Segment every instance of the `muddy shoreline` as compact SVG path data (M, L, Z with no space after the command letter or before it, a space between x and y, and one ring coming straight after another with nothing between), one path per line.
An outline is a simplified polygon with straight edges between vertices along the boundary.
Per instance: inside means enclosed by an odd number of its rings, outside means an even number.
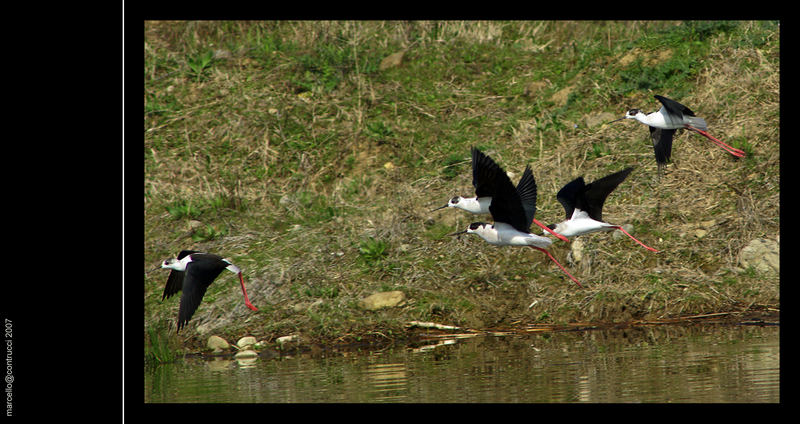
M780 311L774 308L766 308L761 310L752 310L741 312L721 312L662 319L636 320L621 322L579 322L564 324L525 324L482 329L461 328L443 329L448 326L433 323L429 326L408 325L406 332L391 338L383 335L362 336L355 340L319 340L300 337L300 341L282 346L273 346L258 351L258 358L267 360L287 356L310 353L313 357L350 352L366 352L398 347L414 348L426 345L435 340L464 338L485 335L521 335L535 333L576 331L619 330L659 326L694 326L713 325L736 326L780 326ZM188 352L183 355L183 359L233 359L237 351L233 346L230 351L214 353L202 344L199 337L193 337L195 342L186 347Z

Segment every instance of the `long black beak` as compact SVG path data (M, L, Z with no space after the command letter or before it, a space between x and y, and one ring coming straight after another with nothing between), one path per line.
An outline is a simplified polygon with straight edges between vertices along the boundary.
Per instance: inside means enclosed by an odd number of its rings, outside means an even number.
M448 204L444 204L446 205L439 207L432 210L431 211L431 212L442 209L448 207Z
M617 119L607 122L607 124L608 124L619 121L627 119L625 118L627 117L623 117L618 119Z
M455 232L457 233L448 234L448 236L454 236L467 233L467 230L463 230L465 231Z

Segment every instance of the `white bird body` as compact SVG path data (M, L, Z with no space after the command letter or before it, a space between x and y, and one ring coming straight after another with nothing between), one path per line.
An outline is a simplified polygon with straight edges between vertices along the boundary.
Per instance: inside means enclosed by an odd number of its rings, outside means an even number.
M553 230L567 237L573 237L594 232L619 230L644 247L655 252L659 251L646 245L632 236L621 226L605 222L602 218L602 210L604 202L611 192L631 173L634 168L630 167L621 171L608 175L589 184L585 183L583 177L579 177L562 187L557 195L557 199L565 209L567 220L547 226Z
M617 226L608 223L592 219L587 212L576 208L573 213L570 219L556 224L555 225L554 231L567 237L574 237L585 234L600 231L613 231Z
M473 224L468 228L467 233L474 233L478 235L490 244L504 246L504 245L517 246L533 246L543 248L549 247L552 243L552 240L548 238L529 233L524 233L517 230L510 225L502 222L495 222L494 225L486 223L479 223L480 225Z
M492 197L474 197L468 198L457 196L450 199L450 200L446 206L458 208L474 214L489 214L489 207L491 203Z
M634 109L627 112L625 117L629 119L634 119L646 125L661 129L682 129L689 125L695 128L703 131L707 130L707 125L704 119L699 117L682 114L677 114L671 113L663 106L658 111L646 114L637 109Z

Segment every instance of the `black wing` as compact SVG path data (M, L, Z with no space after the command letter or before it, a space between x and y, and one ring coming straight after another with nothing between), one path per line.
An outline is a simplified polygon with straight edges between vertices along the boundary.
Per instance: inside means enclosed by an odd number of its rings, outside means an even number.
M476 197L493 197L496 190L497 175L505 175L505 173L493 160L478 149L474 147L471 149L472 159L473 179L472 183L475 188Z
M578 198L583 196L583 193L585 189L585 183L583 177L578 177L569 183L563 186L561 190L557 193L557 200L561 203L565 210L567 220L571 219L573 213L575 208L578 203Z
M659 95L655 95L654 97L661 102L665 109L670 113L679 116L682 114L688 116L695 116L694 112L687 107L675 101Z
M178 321L178 331L186 325L200 304L207 289L225 268L225 263L219 260L219 256L211 254L200 254L205 255L215 260L211 261L194 261L187 266L183 287L183 292L180 303Z
M660 129L652 127L649 127L653 144L656 161L660 169L667 164L670 159L671 155L672 142L676 129Z
M183 282L185 275L185 271L180 271L172 270L168 277L168 279L164 291L162 295L162 301L167 298L182 290ZM182 250L177 257L178 260L182 259L187 256L193 253L197 253L197 251L191 250Z
M626 179L633 169L632 166L621 171L609 175L593 182L587 185L583 197L585 204L578 207L586 211L593 220L602 221L602 208L605 201L608 196L620 183Z
M537 189L535 180L530 166L527 166L516 188L521 200L522 206L524 210L527 224L529 227L533 221L536 211Z
M185 271L180 271L172 270L169 275L164 291L162 295L162 301L167 298L182 290L183 282L185 275Z
M526 214L520 195L504 170L489 157L473 146L472 150L473 168L473 184L476 189L476 195L480 197L491 196L492 199L489 210L495 222L507 223L519 231L529 232L530 224L526 222Z
M192 278L188 278L184 287L180 303L177 327L178 332L187 324L199 306L208 287L208 284L202 284Z

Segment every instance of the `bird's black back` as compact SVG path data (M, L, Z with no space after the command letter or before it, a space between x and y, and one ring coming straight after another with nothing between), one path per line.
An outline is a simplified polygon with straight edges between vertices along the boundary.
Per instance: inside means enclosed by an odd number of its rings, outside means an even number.
M655 98L660 101L667 111L671 114L679 116L682 114L688 116L695 116L694 112L690 109L682 104L668 98L658 95L654 95Z
M473 179L472 183L475 188L476 197L492 197L496 191L496 187L497 175L501 174L505 175L505 173L493 160L478 149L474 147L471 149L472 163Z
M566 219L569 220L578 204L578 198L583 196L585 189L585 182L583 177L578 177L562 187L557 194L557 199L565 209L566 215Z
M536 211L537 189L536 182L529 164L525 170L516 188L521 200L522 206L525 212L526 222L529 227L533 221Z
M489 157L473 146L472 150L473 168L473 184L476 189L476 195L480 197L491 196L492 199L489 210L495 222L507 223L519 231L530 233L530 224L527 220L527 214L522 202L520 195L504 170ZM525 183L527 191L527 197L530 201L530 184L533 183L533 189L535 193L535 181ZM531 222L533 217L531 213ZM535 203L533 207L535 211ZM532 179L532 172L530 178Z
M597 180L587 185L582 177L578 177L561 188L557 195L557 200L561 203L565 210L566 214L566 219L570 219L576 208L586 212L593 220L602 221L602 208L605 201L609 194L629 175L634 168L630 167Z
M230 264L222 260L222 257L216 254L192 252L192 261L187 264L182 284L182 293L179 310L177 327L179 331L187 324L199 306L207 289L213 282Z
M582 210L586 210L591 218L598 221L602 221L602 208L605 201L609 195L620 183L626 179L633 169L632 166L621 171L608 175L589 184L585 187L584 196L579 196L578 207L583 206Z

